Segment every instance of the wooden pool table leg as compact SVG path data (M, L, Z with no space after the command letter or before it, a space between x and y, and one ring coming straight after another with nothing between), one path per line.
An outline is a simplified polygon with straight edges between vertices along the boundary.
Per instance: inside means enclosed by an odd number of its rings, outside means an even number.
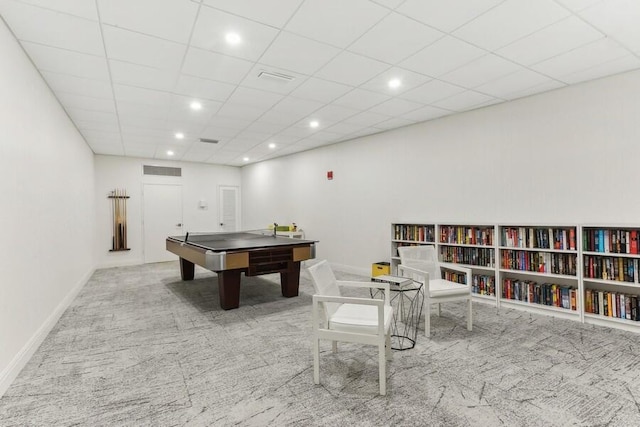
M281 285L282 295L285 297L293 297L298 296L299 290L300 262L290 262L287 271L280 273L281 277Z
M180 268L182 280L186 281L195 279L194 278L194 263L187 260L181 257L180 260Z
M240 285L241 274L242 270L238 269L239 270L228 270L217 272L219 292L219 299L221 307L225 310L233 309L239 307Z

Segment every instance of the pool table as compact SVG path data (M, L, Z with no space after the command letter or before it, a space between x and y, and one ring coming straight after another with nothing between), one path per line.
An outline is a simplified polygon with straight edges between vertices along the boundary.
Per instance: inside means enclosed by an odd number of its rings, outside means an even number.
M197 265L217 273L218 279L220 306L226 310L239 307L241 273L250 276L262 275L272 273L280 273L282 295L286 297L298 296L300 269L301 262L315 257L315 241L284 237L258 231L256 232L206 233L167 237L165 249L179 256L182 281L194 280L194 266Z

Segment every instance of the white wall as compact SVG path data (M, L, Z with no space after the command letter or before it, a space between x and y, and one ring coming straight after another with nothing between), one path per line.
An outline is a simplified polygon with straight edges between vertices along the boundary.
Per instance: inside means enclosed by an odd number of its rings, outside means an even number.
M183 191L183 231L219 231L218 209L219 185L241 187L241 173L239 168L186 162L174 162L122 157L95 155L96 227L96 235L94 252L98 267L106 267L142 263L144 259L143 248L143 194L144 183L173 184L181 184ZM107 197L109 192L117 188L125 189L130 197L127 202L128 245L132 250L119 252L109 252L112 242L112 233L111 202ZM182 168L182 177L162 177L143 175L144 164L149 165L178 167ZM200 209L197 204L201 198L208 202L207 209Z
M480 223L639 223L640 195L638 189L640 166L640 72L636 71L462 114L428 122L245 167L242 171L244 223L249 228L260 226L277 218L283 222L294 221L306 231L307 237L319 240L318 257L360 272L370 271L370 263L390 259L390 223L396 221ZM327 170L334 170L334 180L326 180Z
M0 248L0 397L19 372L93 271L92 255L95 211L93 176L93 154L1 19L0 20L0 137L0 192L1 196L0 222L3 226L3 243Z

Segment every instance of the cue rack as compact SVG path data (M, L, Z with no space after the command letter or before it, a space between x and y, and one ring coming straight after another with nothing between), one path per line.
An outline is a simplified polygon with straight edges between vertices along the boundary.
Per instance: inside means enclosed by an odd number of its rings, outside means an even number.
M127 247L127 208L126 204L129 197L124 189L115 189L109 193L108 198L111 199L112 220L113 224L112 229L112 248L109 252L118 251L127 251L131 249Z

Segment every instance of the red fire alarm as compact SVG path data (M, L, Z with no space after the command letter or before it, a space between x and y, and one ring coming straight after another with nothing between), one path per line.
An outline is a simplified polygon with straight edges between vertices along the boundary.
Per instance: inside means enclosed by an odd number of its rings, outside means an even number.
M333 178L333 171L327 171L327 178L328 180L332 180Z

